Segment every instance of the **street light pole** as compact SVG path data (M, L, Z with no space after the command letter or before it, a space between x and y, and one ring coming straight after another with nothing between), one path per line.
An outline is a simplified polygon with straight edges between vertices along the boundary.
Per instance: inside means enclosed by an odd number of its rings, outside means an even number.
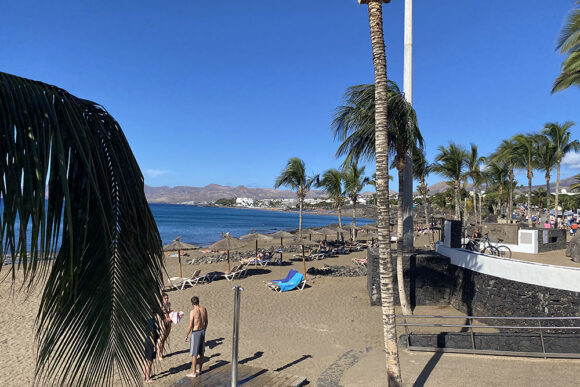
M413 216L412 210L413 208L413 164L412 149L409 149L405 157L406 165L403 175L404 179L402 188L403 194L403 245L404 251L409 252L414 251ZM412 12L412 0L405 0L404 31L404 61L403 90L406 100L412 107L412 49L413 41Z

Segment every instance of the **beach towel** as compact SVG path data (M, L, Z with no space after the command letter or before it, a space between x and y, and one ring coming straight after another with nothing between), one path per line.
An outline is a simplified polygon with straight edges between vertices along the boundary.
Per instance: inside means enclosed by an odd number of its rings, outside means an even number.
M170 311L169 316L173 323L177 324L182 318L184 314L184 312L180 311L178 312L171 312Z

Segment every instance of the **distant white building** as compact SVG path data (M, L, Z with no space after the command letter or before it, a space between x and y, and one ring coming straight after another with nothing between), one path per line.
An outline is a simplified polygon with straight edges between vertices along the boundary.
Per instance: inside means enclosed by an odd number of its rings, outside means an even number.
M236 206L246 207L250 207L254 206L255 200L251 198L236 198Z

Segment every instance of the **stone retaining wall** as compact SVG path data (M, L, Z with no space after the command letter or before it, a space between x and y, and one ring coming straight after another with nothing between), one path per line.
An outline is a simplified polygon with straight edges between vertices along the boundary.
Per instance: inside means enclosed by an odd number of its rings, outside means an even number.
M451 305L467 315L484 316L551 317L580 316L580 293L527 284L483 274L450 264L450 259L433 252L420 252L404 260L404 272L408 296L412 307L416 305ZM366 255L369 263L368 278L369 295L372 305L380 305L380 286L378 272L378 249L369 249ZM393 253L393 267L396 268L396 259ZM396 303L398 303L398 293L395 288ZM570 322L564 325L574 325ZM489 320L490 324L496 323Z

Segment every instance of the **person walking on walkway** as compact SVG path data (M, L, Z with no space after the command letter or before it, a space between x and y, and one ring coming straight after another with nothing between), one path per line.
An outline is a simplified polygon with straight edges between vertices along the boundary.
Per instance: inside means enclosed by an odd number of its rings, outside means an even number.
M193 378L202 373L202 366L204 358L205 340L205 334L208 323L208 316L206 308L199 305L199 298L195 296L191 298L192 308L190 315L190 322L186 334L185 341L190 340L190 355L192 358L192 372L185 376ZM197 370L198 356L199 358L199 370Z

